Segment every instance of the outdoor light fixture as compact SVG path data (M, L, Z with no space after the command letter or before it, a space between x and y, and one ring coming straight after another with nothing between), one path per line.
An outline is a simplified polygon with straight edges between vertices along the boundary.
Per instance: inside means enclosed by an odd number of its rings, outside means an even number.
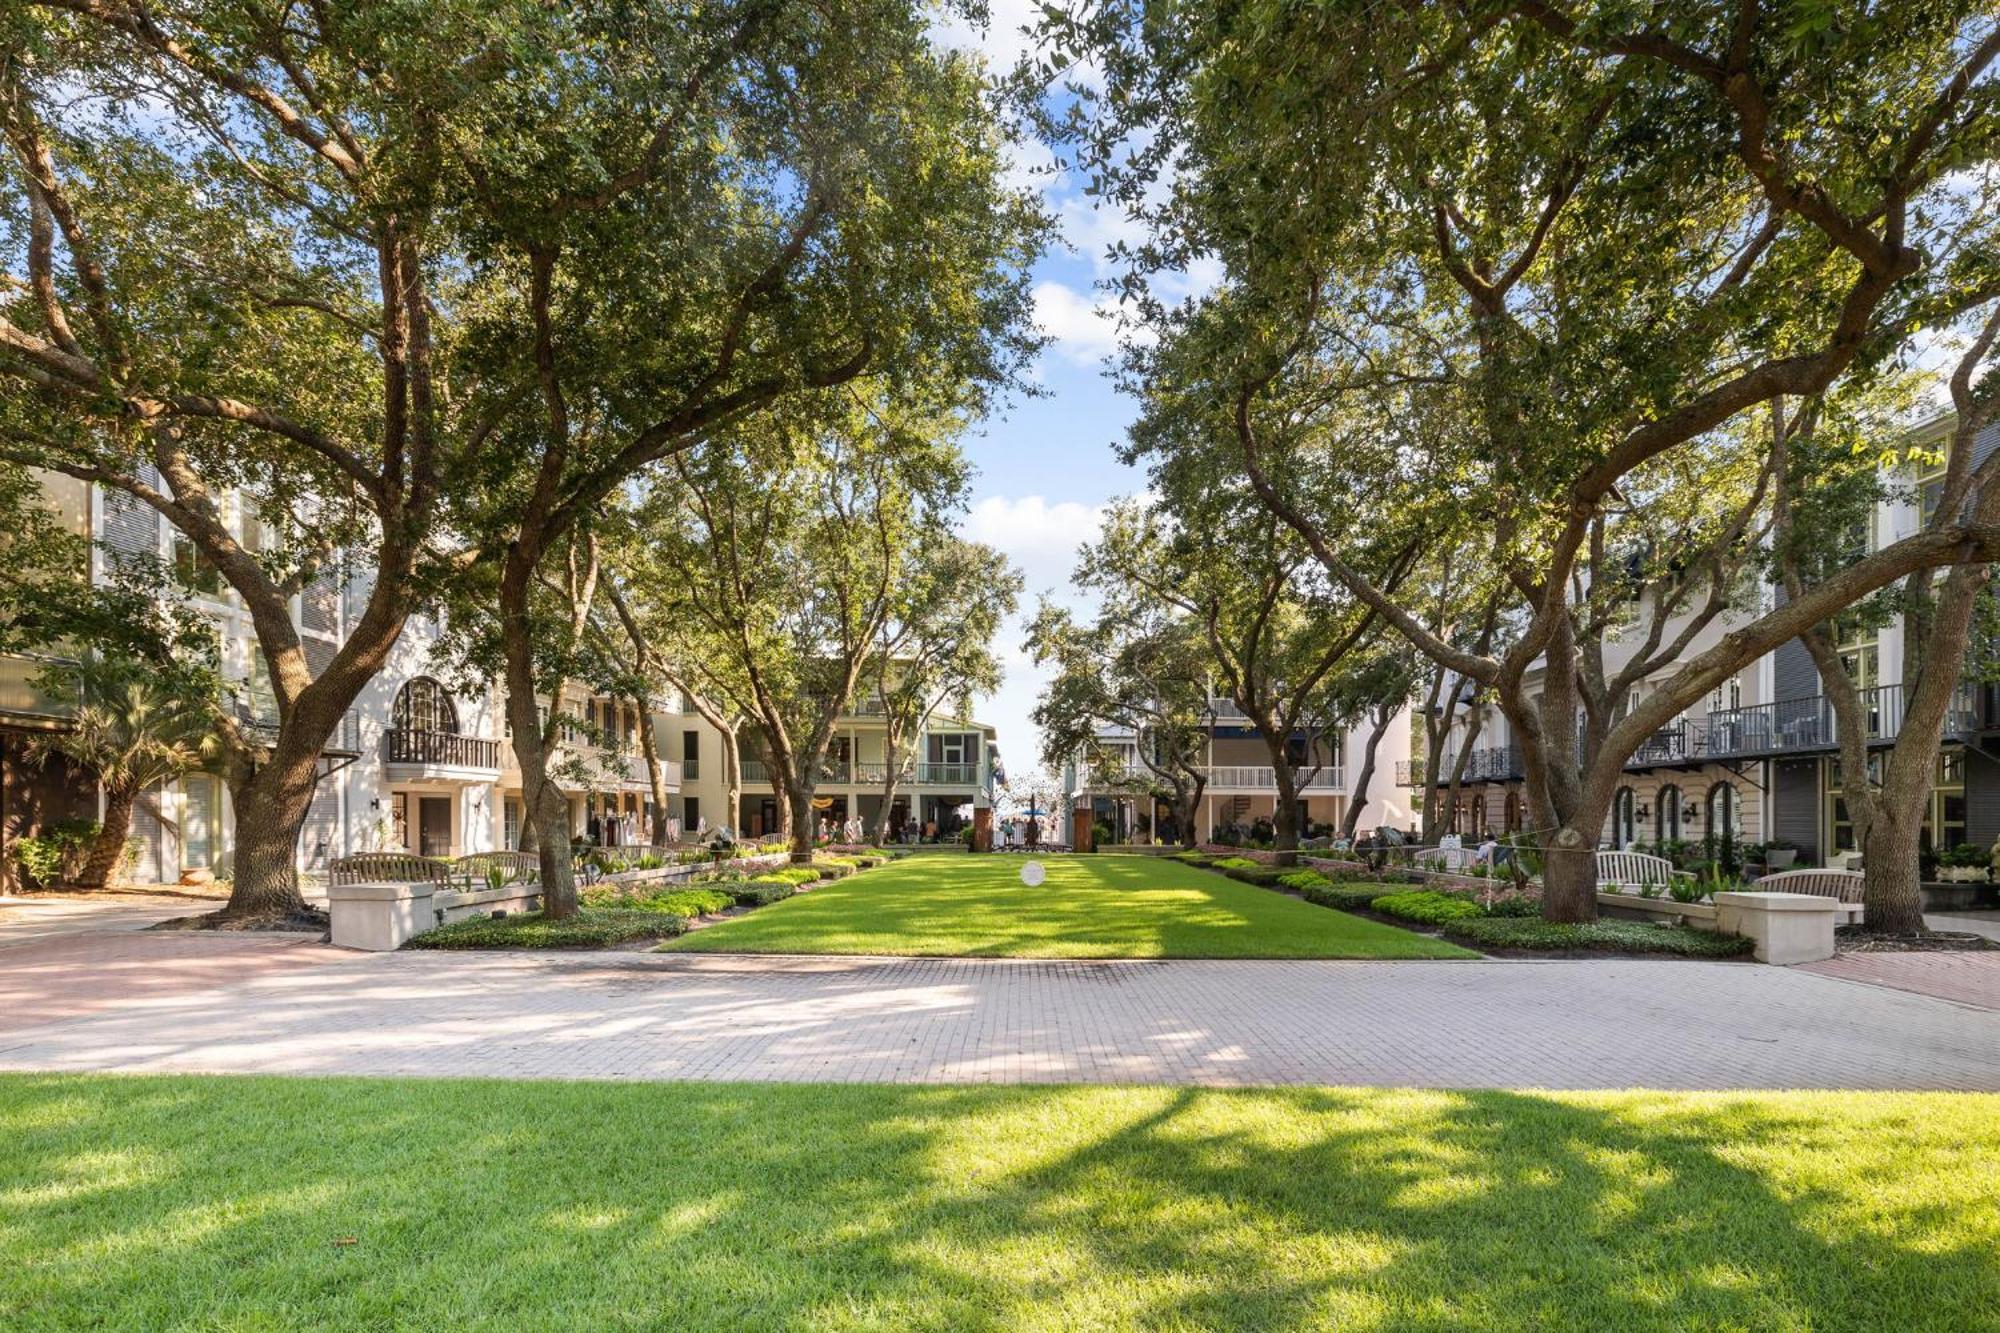
M1637 809L1636 813L1637 819L1644 820L1650 818L1651 812L1649 804L1640 804Z

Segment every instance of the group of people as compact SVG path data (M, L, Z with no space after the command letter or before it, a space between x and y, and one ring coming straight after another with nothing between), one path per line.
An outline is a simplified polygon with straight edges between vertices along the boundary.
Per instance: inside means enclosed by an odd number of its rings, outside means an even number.
M1004 819L1000 822L998 844L1002 848L1035 851L1041 846L1043 835L1040 818L1030 816L1018 816Z

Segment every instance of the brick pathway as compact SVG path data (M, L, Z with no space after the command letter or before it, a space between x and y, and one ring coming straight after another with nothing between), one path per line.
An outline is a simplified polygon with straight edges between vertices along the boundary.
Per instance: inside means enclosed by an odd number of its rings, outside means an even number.
M1816 963L1802 965L1798 970L1929 996L2000 1012L2000 951L1971 952L1851 953Z
M1747 964L1612 960L1544 962L1043 962L600 955L402 954L352 957L332 966L273 970L217 988L0 1035L0 1067L18 1069L479 1075L496 1077L964 1082L1296 1083L1498 1087L1854 1087L2000 1089L2000 1014L1806 972Z
M277 972L352 960L356 955L317 944L315 937L300 934L155 932L145 929L157 921L212 910L214 902L163 896L108 895L101 898L14 897L0 900L0 1043L10 1035L60 1019L164 1001Z

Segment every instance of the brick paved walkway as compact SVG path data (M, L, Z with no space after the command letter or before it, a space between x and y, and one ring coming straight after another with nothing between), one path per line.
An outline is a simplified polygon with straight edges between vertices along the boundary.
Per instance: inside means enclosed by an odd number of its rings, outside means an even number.
M1801 971L1920 994L2000 1012L2000 951L1969 952L1850 953L1817 963L1801 965Z
M101 898L12 897L0 900L0 1038L60 1019L161 1001L274 972L354 960L355 955L320 945L311 935L243 932L217 933L152 932L145 928L159 921L213 910L214 902L166 896L108 895Z
M1611 960L1547 962L1040 962L605 955L399 954L268 972L202 993L182 992L126 1008L0 1035L0 1067L17 1069L483 1075L496 1077L960 1082L1095 1081L1206 1084L1299 1083L1503 1087L1855 1087L2000 1089L2000 1014L1799 971L1746 964Z

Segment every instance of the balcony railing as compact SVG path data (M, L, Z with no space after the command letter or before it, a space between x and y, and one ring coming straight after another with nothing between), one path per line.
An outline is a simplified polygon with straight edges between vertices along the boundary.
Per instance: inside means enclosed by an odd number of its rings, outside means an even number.
M1630 769L1702 764L1709 761L1834 750L1840 742L1836 713L1830 700L1820 694L1722 710L1675 722L1650 734L1624 763ZM1946 735L1963 736L2000 729L2000 690L1967 684L1960 686L1948 710L1944 728ZM1870 745L1892 743L1900 733L1906 704L1901 684L1872 687L1859 693ZM1519 748L1508 746L1473 750L1463 775L1466 781L1510 780L1523 776ZM1406 785L1422 785L1421 760L1398 765L1398 778ZM1447 755L1433 781L1448 781L1454 760Z
M398 764L445 766L498 772L500 765L498 740L446 731L391 728L385 734L385 756L387 763Z
M916 782L920 785L948 786L970 788L980 784L980 765L976 763L919 763L916 768Z
M1235 790L1276 791L1278 786L1276 771L1272 766L1215 766L1207 769L1208 785L1211 790L1224 791ZM1344 791L1344 770L1338 766L1323 766L1315 771L1310 770L1299 773L1297 790L1303 792Z

